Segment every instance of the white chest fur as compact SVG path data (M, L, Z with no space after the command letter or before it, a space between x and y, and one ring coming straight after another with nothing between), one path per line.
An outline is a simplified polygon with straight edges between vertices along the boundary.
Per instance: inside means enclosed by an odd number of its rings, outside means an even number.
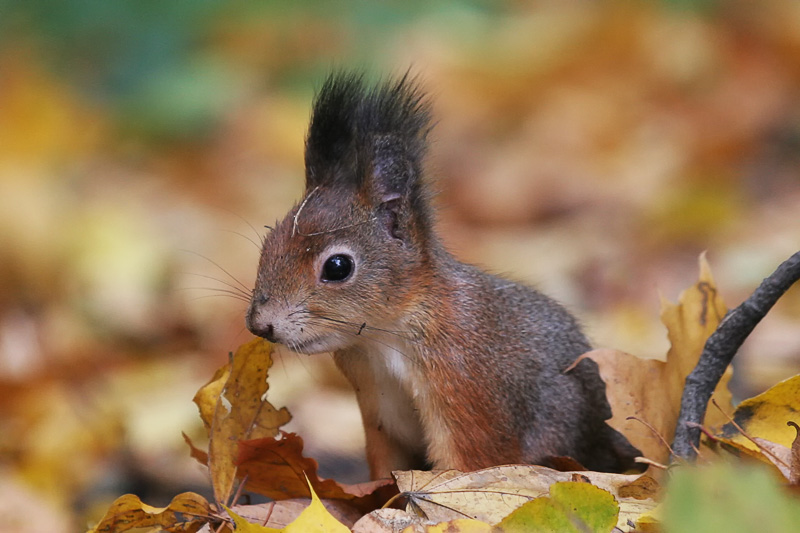
M426 455L435 468L452 468L452 438L447 421L436 407L438 402L432 401L432 395L437 393L430 388L431 382L425 375L412 348L406 343L381 344L378 350L369 359L372 372L377 383L383 383L378 400L378 417L388 434L407 448L417 450Z
M376 383L382 384L378 392L377 404L378 417L386 432L408 448L424 450L426 445L417 405L421 397L427 395L426 387L415 365L415 358L411 348L406 342L388 342L374 345L368 360Z

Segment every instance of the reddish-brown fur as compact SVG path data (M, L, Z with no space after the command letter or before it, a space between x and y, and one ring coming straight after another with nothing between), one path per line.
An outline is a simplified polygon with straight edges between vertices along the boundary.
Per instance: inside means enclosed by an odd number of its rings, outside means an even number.
M303 199L266 238L247 321L250 331L302 353L334 352L334 360L355 389L365 429L368 460L372 478L387 477L393 470L427 467L469 470L505 463L546 463L554 456L571 456L593 469L618 470L631 466L636 450L605 423L610 411L596 365L586 359L567 374L563 370L590 347L573 317L557 303L530 288L480 271L455 259L439 242L422 174L429 112L417 89L406 78L368 89L357 76L335 75L327 81L315 103L306 146L306 191ZM334 279L330 264L343 265L346 276Z

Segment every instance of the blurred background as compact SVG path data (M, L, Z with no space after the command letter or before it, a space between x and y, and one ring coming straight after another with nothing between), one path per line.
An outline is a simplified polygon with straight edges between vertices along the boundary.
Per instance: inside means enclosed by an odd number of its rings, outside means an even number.
M302 194L303 144L312 96L332 67L361 68L374 77L413 70L432 96L437 122L428 166L437 186L442 236L460 258L534 284L569 306L585 324L594 344L650 357L662 357L668 346L659 318L660 296L673 300L697 278L697 257L705 249L727 305L736 306L782 261L800 249L800 3L783 1L656 0L643 2L389 1L279 2L48 0L0 0L0 510L7 531L78 531L100 516L115 497L130 491L159 506L184 489L209 493L205 470L189 458L181 431L202 444L205 435L191 397L250 335L242 323L247 304L228 294L253 283L263 227L281 217ZM327 356L299 356L279 349L271 374L270 400L294 413L289 429L300 432L325 475L349 482L365 480L359 412L347 387ZM800 290L794 288L756 330L737 359L736 391L741 399L800 370Z

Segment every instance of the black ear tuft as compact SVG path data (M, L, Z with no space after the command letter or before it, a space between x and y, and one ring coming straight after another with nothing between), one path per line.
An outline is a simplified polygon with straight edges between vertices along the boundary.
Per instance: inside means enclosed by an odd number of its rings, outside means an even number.
M366 87L362 74L338 72L329 76L315 99L306 144L306 190L323 185L349 185L362 190L366 189L375 197L397 194L404 195L418 186L430 123L429 106L418 86L408 75L396 80L389 80L372 87Z
M343 171L341 167L352 157L355 143L355 122L359 106L364 97L363 75L342 72L332 74L327 78L315 99L305 147L306 181L307 190L335 179L338 174Z

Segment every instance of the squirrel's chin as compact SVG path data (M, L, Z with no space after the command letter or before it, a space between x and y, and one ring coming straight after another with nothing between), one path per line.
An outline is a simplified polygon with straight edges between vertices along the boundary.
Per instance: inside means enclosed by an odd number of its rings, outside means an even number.
M312 355L335 351L341 348L341 342L334 337L320 337L298 342L287 342L285 345L293 352L306 355Z

